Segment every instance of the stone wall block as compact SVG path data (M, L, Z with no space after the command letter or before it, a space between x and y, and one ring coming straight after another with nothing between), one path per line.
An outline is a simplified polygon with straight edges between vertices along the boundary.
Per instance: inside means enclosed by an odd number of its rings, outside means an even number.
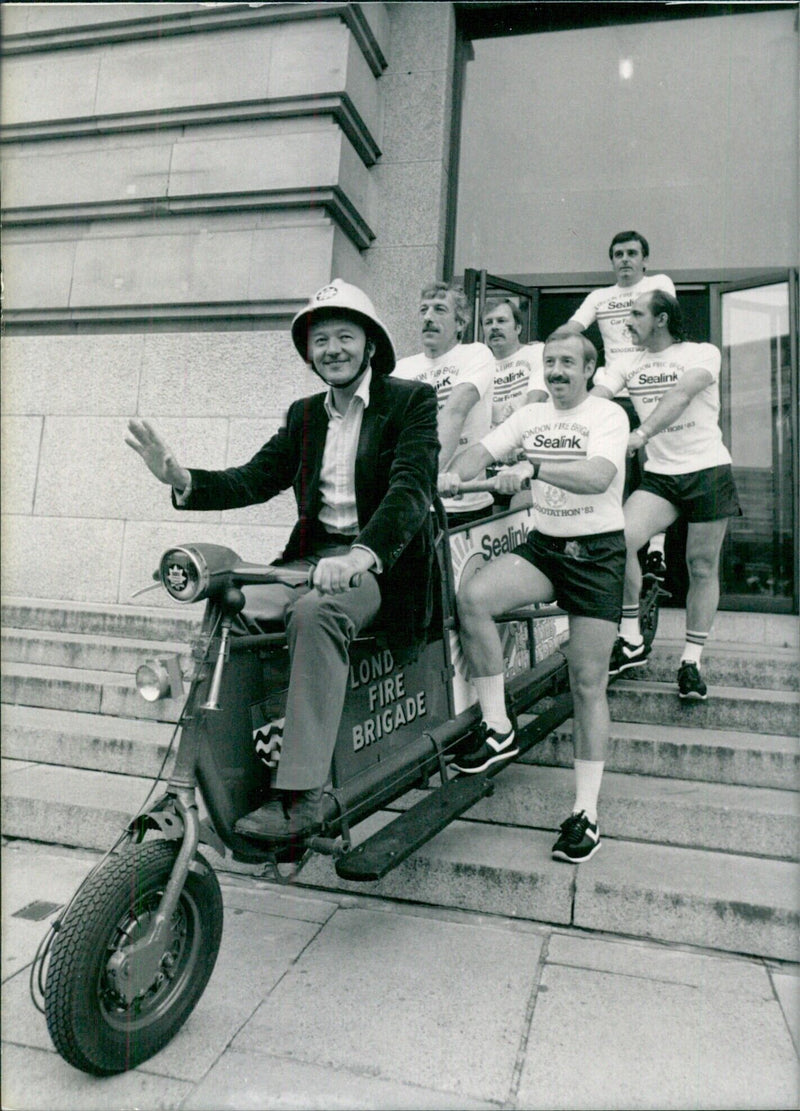
M225 103L265 98L267 93L276 27L260 26L193 35L166 36L160 39L129 42L98 49L102 59L99 72L96 110L98 115L164 109L202 104ZM50 64L57 64L57 54L52 54ZM81 53L95 54L95 49Z
M437 241L440 233L440 204L442 189L443 170L441 162L432 160L415 162L378 164L372 171L376 189L381 199L381 219L376 231L380 247L416 246Z
M248 300L247 272L241 261L250 254L252 234L249 230L226 227L224 221L207 220L207 232L196 231L196 224L186 224L178 216L158 221L157 234L152 221L145 221L138 231L128 223L104 222L90 235L77 242L72 287L68 303L73 307L107 305L170 304Z
M374 74L355 39L351 36L348 41L348 50L346 81L346 90L356 110L364 121L378 145L382 146L383 117L382 96L382 86Z
M262 229L253 233L251 246L247 298L255 301L292 298L305 301L311 293L330 280L334 230L333 224L326 220L319 223L294 227Z
M1 89L3 124L11 124L93 116L96 110L96 99L102 52L95 50L81 51L60 51L3 57Z
M128 422L121 418L49 417L45 419L34 514L45 517L146 519L172 513L169 489L152 476L144 463L124 441ZM183 465L211 469L224 467L227 422L223 420L184 418L171 420L159 417L151 421ZM196 520L205 514L191 514Z
M112 139L108 139L105 146L82 150L71 143L68 151L4 159L4 206L10 208L102 202L166 196L171 154L171 147L163 142L141 141L141 146L119 145Z
M7 595L62 600L107 602L116 599L124 528L124 520L111 520L52 518L19 515L4 517L2 523L2 594Z
M76 335L8 335L3 339L0 354L3 367L3 411L9 414L38 414L127 415L136 413L139 378L145 342L145 335L80 334Z
M169 196L183 196L210 193L232 193L277 189L291 189L339 184L340 148L344 140L339 129L332 125L323 132L317 129L306 132L298 121L298 134L286 134L283 130L273 135L268 124L260 124L245 135L220 137L215 135L204 137L199 129L194 130L191 141L180 141L175 144L170 173Z
M448 77L444 70L385 75L380 79L384 99L383 158L384 162L423 160L421 161L443 160L450 120L446 117Z
M62 234L49 231L45 236L31 236L29 241L17 234L7 232L4 237L3 259L4 307L6 311L31 307L65 306L69 300L75 258L77 250L77 240L64 238Z
M30 3L32 4L9 5L4 15L4 32L6 36L25 33L32 33L63 29L67 30L95 24L112 24L117 21L128 21L134 18L148 19L195 10L201 11L206 5L179 3L132 3L46 4Z
M391 4L382 2L373 2L369 0L358 5L384 55L388 55L389 49L390 24L388 10Z
M206 519L195 523L173 513L173 519L126 522L118 590L110 597L121 603L131 603L133 593L152 582L152 575L166 549L172 545L201 542L219 544L232 548L243 560L268 563L280 556L288 538L288 528L227 523L219 524ZM176 612L195 613L200 607L182 606L170 599L164 590L155 590L135 600L135 604L171 609Z
M350 32L340 18L321 16L313 20L305 20L278 25L273 31L274 47L269 75L268 93L269 97L284 97L345 90Z
M453 4L437 2L418 2L413 4L393 3L387 5L391 44L387 74L408 73L424 70L441 70L444 64L451 56L455 31Z
M288 330L275 331L167 333L149 335L146 339L138 413L177 416L186 414L196 417L265 417L280 420L293 399L318 390L319 382L300 359L292 344Z
M5 416L0 421L0 498L5 514L28 514L32 513L43 421L42 417L24 416Z

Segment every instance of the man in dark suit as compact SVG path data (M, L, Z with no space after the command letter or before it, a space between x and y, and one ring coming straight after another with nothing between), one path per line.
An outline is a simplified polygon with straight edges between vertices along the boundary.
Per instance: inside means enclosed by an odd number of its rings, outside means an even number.
M292 403L284 426L245 465L216 472L183 468L147 421L130 420L127 440L159 480L171 486L174 506L193 510L235 508L266 501L292 486L299 515L281 561L309 568L310 586L292 589L278 585L245 588L247 620L257 625L258 617L285 616L291 663L281 756L270 800L237 823L237 832L279 844L313 833L318 827L321 796L328 777L346 689L349 643L379 612L390 644L421 643L431 618L435 577L431 503L436 491L438 448L436 396L431 386L389 378L395 364L394 344L362 290L338 279L318 291L291 324L295 348L329 387L326 391Z

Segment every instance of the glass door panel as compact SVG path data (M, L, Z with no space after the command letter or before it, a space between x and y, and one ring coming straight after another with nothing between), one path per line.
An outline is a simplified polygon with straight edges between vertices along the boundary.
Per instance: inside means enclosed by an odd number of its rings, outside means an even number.
M722 586L725 608L791 610L795 592L794 559L795 514L793 490L794 426L789 281L769 284L721 288L720 296L723 367L723 426L744 515L731 521L722 556Z

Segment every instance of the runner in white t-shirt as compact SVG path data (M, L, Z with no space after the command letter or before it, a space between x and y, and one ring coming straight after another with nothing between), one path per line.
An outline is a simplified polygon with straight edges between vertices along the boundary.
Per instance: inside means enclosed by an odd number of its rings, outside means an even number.
M520 344L523 322L519 306L509 298L493 298L486 301L481 321L484 337L495 358L494 387L492 409L492 427L499 425L524 404L549 400L544 381L542 356L545 344L538 342ZM487 475L493 476L501 466L517 462L516 450L511 456L488 468ZM494 493L494 503L500 509L509 508L511 496Z
M439 493L451 493L515 447L522 448L527 458L497 477L509 493L519 490L523 479L531 478L535 528L515 550L486 563L471 576L462 577L458 598L461 642L478 696L483 718L474 747L457 755L453 767L469 775L516 756L513 727L505 707L502 648L494 618L506 611L522 605L557 600L569 615L569 672L574 701L576 801L553 848L553 858L576 863L590 858L599 846L597 805L609 734L609 713L606 692L608 665L621 607L625 557L622 497L625 452L629 436L628 419L619 406L588 393L588 385L596 366L597 352L588 338L559 330L546 340L543 372L551 401L525 406L451 463L449 473L439 474Z
M699 671L701 655L717 609L719 597L718 565L728 517L741 514L729 455L719 428L719 378L721 358L719 350L711 344L685 342L680 308L677 299L659 290L639 297L629 313L631 336L641 349L630 361L619 368L598 373L593 391L608 399L625 385L642 423L629 435L629 455L647 445L643 482L625 502L627 556L623 617L611 664L611 675L645 664L648 655L639 627L638 606L642 577L637 553L650 537L683 516L687 522L686 560L690 579L686 602L686 640L678 674L679 696L684 699L705 699L708 691Z
M672 280L666 274L646 275L646 261L649 256L649 243L642 234L632 230L617 233L612 239L608 252L616 279L615 285L596 289L590 292L565 326L569 331L581 332L596 322L603 339L605 367L611 369L634 354L636 348L627 329L628 314L636 298L645 292L660 289L674 296L675 290ZM666 577L665 548L665 537L663 533L652 538L645 564L646 571L663 581ZM639 457L635 456L629 460L626 482L626 494L636 488L641 480L641 469ZM627 412L633 428L637 422L627 393L623 388L617 396L617 400Z
M539 341L521 345L520 338L523 323L519 308L510 298L495 298L487 301L483 311L482 322L484 337L496 360L492 409L492 427L496 427L524 404L548 400L548 395L544 381L542 356L545 345Z
M494 366L494 358L489 348L481 343L462 344L461 339L469 323L469 306L462 288L438 281L422 290L420 312L423 352L398 361L394 373L396 377L426 382L436 390L439 407L440 470L445 470L454 455L480 440L490 429ZM491 512L493 500L489 491L442 499L449 523L454 526L484 516Z

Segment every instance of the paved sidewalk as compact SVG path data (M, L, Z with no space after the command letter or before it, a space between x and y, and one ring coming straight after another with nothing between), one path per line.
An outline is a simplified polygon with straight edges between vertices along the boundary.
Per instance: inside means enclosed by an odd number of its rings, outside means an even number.
M43 1017L33 1008L28 989L29 966L48 923L14 916L35 900L60 902L69 897L97 856L88 852L12 842L2 848L2 1108L102 1110L208 1109L595 1108L794 1108L798 1107L800 1028L798 967L550 927L502 918L272 884L245 876L221 874L226 913L222 947L213 978L193 1014L170 1045L132 1073L101 1080L72 1069L54 1052Z

